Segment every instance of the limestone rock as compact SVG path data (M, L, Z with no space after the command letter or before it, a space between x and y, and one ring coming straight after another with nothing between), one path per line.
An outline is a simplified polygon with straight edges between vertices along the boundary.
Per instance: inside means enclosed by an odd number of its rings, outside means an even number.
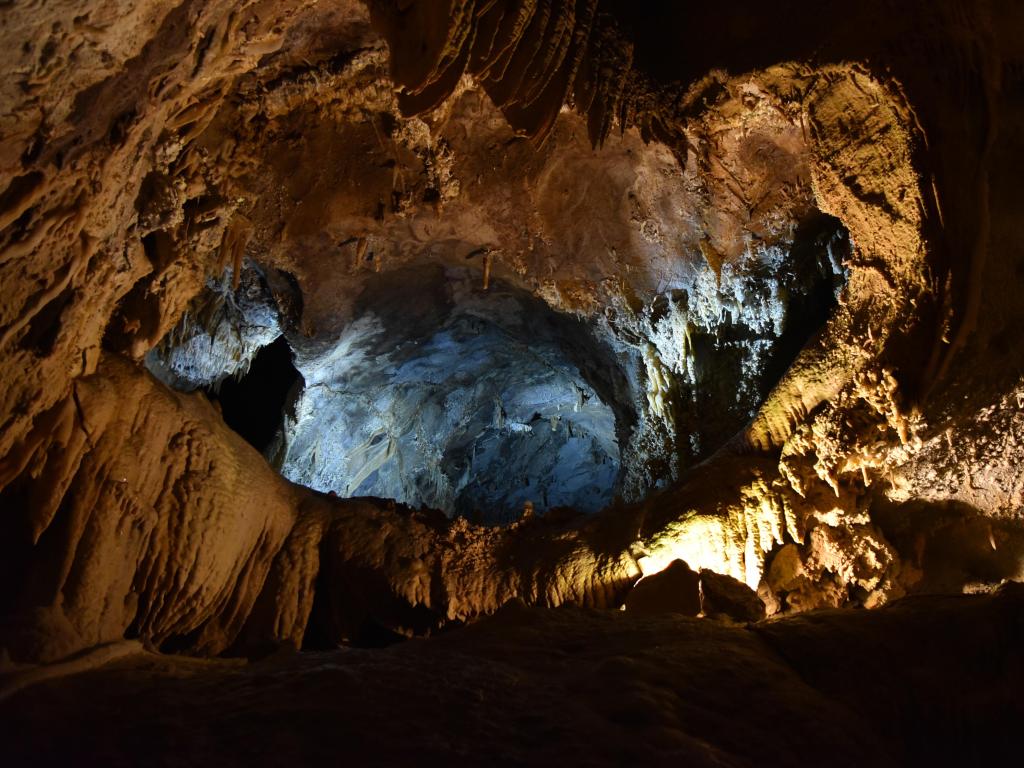
M625 611L644 615L663 613L675 613L687 616L697 616L701 613L700 576L681 560L675 560L659 573L645 577L636 584L627 596L625 604Z
M709 618L725 618L740 622L756 622L766 617L766 608L758 594L744 583L727 575L719 574L703 568L699 573L700 583L701 607L702 613Z

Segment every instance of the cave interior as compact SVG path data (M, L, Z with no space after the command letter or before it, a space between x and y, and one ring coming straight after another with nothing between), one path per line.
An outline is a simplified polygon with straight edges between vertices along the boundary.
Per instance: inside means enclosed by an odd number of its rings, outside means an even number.
M4 765L436 765L1015 765L1024 706L1024 269L1017 179L1024 170L1024 5L1006 0L685 3L608 0L139 0L58 0L35 7L0 3L0 381L0 762Z

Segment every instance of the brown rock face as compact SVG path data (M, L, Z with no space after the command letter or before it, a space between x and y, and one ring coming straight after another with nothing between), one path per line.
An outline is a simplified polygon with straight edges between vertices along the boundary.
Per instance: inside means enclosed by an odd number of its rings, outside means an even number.
M725 707L768 680L793 723L778 764L813 763L831 743L854 764L924 764L942 754L919 734L967 719L961 744L946 751L964 761L997 754L994 735L1020 710L1015 580L1024 579L1024 399L1018 175L1024 153L1024 11L1012 2L873 0L826 8L810 0L724 5L580 0L288 0L61 3L0 5L0 524L0 694L31 740L50 710L74 712L92 686L112 686L102 704L118 712L140 689L184 707L228 682L270 713L276 694L302 696L326 665L346 692L383 678L390 691L372 701L390 708L405 678L452 701L461 684L443 676L466 653L481 701L515 695L515 680L527 678L551 718L581 689L614 704L575 713L583 729L608 731L607 762L623 764L628 739L654 763L760 764L775 735L755 729L748 744L718 738L731 726L685 701L717 680L693 677L704 662L736 682ZM284 647L306 650L285 664L298 683L260 682L258 668L159 655L262 657ZM941 666L964 692L929 708L911 697L892 702L880 680L893 677L909 691ZM640 649L674 636L686 638L671 686L661 686ZM337 650L456 630L513 602L519 605L476 627L383 653ZM558 654L535 666L528 653L565 644L557 693L541 690ZM260 446L231 427L259 415L271 426ZM663 611L756 623L751 629L648 615ZM418 732L430 755L483 754L430 738ZM109 662L121 665L33 689L34 682ZM266 390L279 373L272 408L234 393ZM573 739L523 720L536 739ZM891 631L908 642L891 659L884 642ZM851 724L796 738L817 721ZM536 612L520 606L629 610ZM112 763L142 759L117 747ZM189 741L189 761L211 757ZM530 717L527 696L509 710Z
M754 591L745 584L731 577L703 569L700 573L701 604L703 614L711 618L725 618L740 622L758 622L766 616L765 605Z
M765 618L766 611L764 603L750 587L734 578L705 569L696 572L681 560L676 560L663 570L640 580L627 595L623 608L638 615L650 615L662 613L675 613L687 616L700 616L738 622L755 622Z
M701 577L681 560L675 560L661 572L643 579L629 592L624 608L639 615L648 615L662 613L676 613L686 616L698 616L701 612Z
M468 764L556 766L577 761L612 767L634 760L657 766L829 765L860 766L999 764L1018 744L1013 727L1021 713L1019 660L1021 595L1009 585L993 595L917 597L876 611L839 611L795 616L746 628L670 614L636 618L628 612L568 608L554 611L511 606L471 627L429 640L373 650L353 649L277 656L255 664L138 654L105 667L32 686L0 704L6 727L20 737L5 750L16 765L92 758L106 765L133 765L157 752L188 766L237 761L273 765L284 754L300 765L329 762L343 753L355 762L388 765L447 762L454 755ZM977 659L969 666L950 661Z

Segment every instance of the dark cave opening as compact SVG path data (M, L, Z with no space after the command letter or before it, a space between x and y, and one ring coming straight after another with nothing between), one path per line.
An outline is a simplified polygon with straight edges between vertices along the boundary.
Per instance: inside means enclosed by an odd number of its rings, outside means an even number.
M778 382L811 338L826 324L836 305L838 294L847 279L845 263L852 251L849 234L839 219L819 212L805 219L797 228L790 253L791 268L796 275L803 276L804 290L791 293L787 311L787 322L766 364L764 377L768 390Z
M687 369L673 378L667 404L676 432L679 457L683 467L692 466L712 455L749 424L773 389L802 352L817 337L833 313L848 277L847 263L851 250L850 235L839 219L814 210L796 225L789 245L751 249L748 261L726 278L719 277L716 301L722 312L709 323L707 313L697 322L692 322L694 305L707 299L681 289L653 306L656 331L672 325L661 318L691 311L685 343L688 350ZM662 341L657 350L664 355L666 346Z
M245 374L240 377L228 377L217 386L205 388L206 395L220 407L225 423L259 451L264 452L270 447L281 426L283 412L293 390L302 386L302 376L293 365L291 348L283 335L271 343L259 349Z

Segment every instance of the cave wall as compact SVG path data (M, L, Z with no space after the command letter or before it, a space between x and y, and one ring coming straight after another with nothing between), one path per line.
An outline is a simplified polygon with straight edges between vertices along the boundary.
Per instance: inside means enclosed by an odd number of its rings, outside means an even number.
M7 663L56 659L131 635L159 649L202 653L243 652L285 642L302 646L315 598L321 603L317 629L333 643L359 640L376 627L392 633L420 634L493 611L515 596L540 604L614 605L639 573L627 550L631 518L579 525L580 518L523 521L510 527L485 529L461 521L453 525L439 512L420 511L378 500L344 500L289 483L264 462L258 452L217 418L214 407L202 394L177 394L115 355L96 374L76 380L73 396L59 405L43 439L57 455L37 480L8 487L3 546L4 579L21 586L5 593L3 630ZM150 456L153 445L166 447Z

